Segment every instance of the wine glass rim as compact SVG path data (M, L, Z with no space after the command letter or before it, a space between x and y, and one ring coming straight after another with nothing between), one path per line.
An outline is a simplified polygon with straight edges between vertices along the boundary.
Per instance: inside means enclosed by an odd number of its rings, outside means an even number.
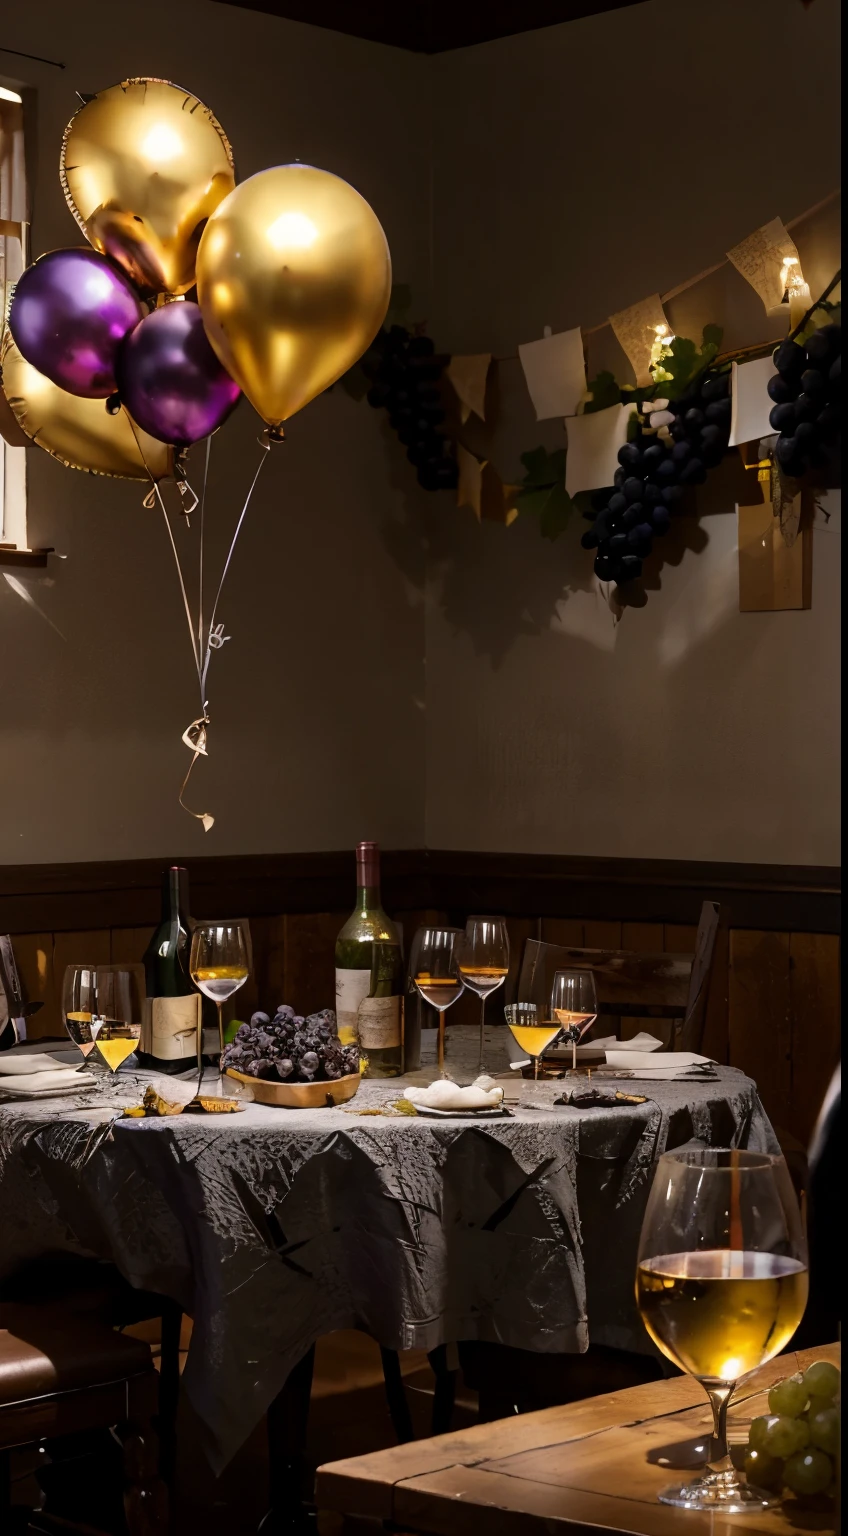
M703 1172L730 1175L743 1171L763 1170L776 1167L784 1162L783 1154L754 1151L729 1147L692 1147L668 1150L662 1156L662 1161L668 1161L699 1169ZM713 1160L720 1157L727 1158L727 1162L719 1163Z
M421 925L416 931L416 935L424 933L449 933L456 934L463 933L464 929L447 925Z

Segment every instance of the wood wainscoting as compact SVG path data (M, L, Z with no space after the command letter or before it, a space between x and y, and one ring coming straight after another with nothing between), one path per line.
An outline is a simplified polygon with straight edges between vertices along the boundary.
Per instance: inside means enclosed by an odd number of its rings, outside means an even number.
M502 912L509 922L514 975L524 939L531 937L577 946L692 951L701 901L718 900L721 908L704 1049L718 1060L741 1067L757 1080L765 1107L775 1123L806 1144L832 1071L840 1058L839 1011L840 873L839 869L413 850L383 853L384 901L402 925L407 946L416 927L425 920L462 924L471 911ZM333 952L335 937L353 902L354 864L351 852L187 859L194 917L249 917L255 970L239 1000L239 1015L285 1000L304 1012L331 1004L334 995ZM30 1022L31 1037L61 1034L60 994L63 971L68 962L138 961L158 918L162 859L95 864L11 867L0 870L0 932L10 932L27 997L45 1004ZM453 1009L452 1022L473 1022L476 1000L468 996Z

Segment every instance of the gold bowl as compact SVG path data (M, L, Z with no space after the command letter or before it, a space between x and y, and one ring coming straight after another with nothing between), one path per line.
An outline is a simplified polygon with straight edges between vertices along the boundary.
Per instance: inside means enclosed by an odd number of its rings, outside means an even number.
M251 1087L255 1102L281 1107L306 1108L310 1109L334 1106L350 1099L357 1093L361 1080L361 1073L349 1074L338 1079L308 1083L297 1083L275 1082L250 1076L228 1067L227 1075Z

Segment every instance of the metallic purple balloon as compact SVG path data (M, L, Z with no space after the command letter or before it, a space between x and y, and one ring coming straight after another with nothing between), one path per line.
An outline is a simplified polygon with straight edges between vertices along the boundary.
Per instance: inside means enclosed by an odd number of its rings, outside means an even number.
M88 398L105 398L116 390L115 363L118 346L146 314L146 308L125 275L107 258L89 249L67 249L48 252L26 270L16 284L8 322L14 341L25 360L59 387L72 394Z
M198 304L179 300L168 303L148 314L121 346L117 368L118 387L122 403L139 426L155 439L176 446L186 446L214 432L234 409L241 391L219 362L206 336Z

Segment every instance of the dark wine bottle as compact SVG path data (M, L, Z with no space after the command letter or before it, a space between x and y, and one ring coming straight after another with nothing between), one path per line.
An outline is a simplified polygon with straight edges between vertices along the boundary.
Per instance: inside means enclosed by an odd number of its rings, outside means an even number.
M152 936L144 956L146 998L139 1055L142 1065L170 1074L186 1070L197 1058L197 1035L200 1022L202 1000L189 977L190 930L188 874L184 867L172 866L163 872L161 919Z

